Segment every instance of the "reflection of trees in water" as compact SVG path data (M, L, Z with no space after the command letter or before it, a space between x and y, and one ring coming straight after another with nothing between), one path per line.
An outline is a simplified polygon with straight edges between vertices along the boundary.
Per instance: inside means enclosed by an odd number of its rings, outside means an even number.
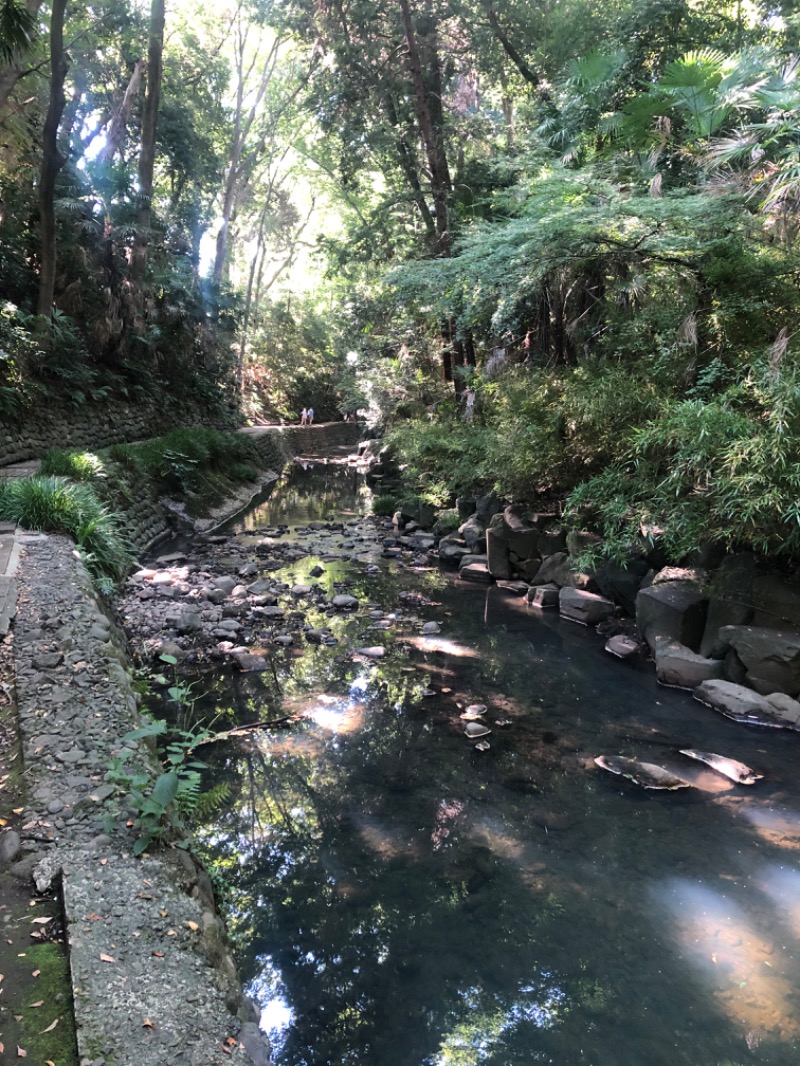
M340 464L315 463L304 469L300 464L294 464L287 474L274 483L267 498L235 524L237 529L251 530L261 526L273 526L283 524L301 524L312 521L329 521L338 517L343 511L368 512L371 493L362 474L356 468Z
M696 1066L742 1058L741 1029L715 1004L705 978L679 955L667 922L655 923L646 893L682 868L690 878L729 868L730 853L756 859L749 836L728 809L693 799L667 803L604 783L582 769L575 754L584 744L598 750L633 733L646 746L655 713L685 712L677 697L659 691L657 711L635 680L586 652L587 634L505 608L494 592L452 588L439 574L384 573L377 579L333 566L323 582L348 577L357 596L394 607L403 588L420 588L443 605L434 613L451 639L480 649L475 659L402 648L387 634L370 633L365 615L312 618L333 627L341 645L274 653L271 674L239 675L212 699L238 720L251 721L315 708L325 693L328 726L305 723L211 751L215 771L235 784L231 804L206 831L206 845L229 888L230 919L246 976L274 967L282 976L297 1022L277 1060L282 1064L369 1063L378 1066L523 1066L536 1062ZM493 736L488 760L468 751L446 698L421 699L430 680L490 705L501 696L515 718L513 730ZM360 643L387 643L391 655L377 663L353 663L346 649ZM790 1049L765 1035L758 1050L761 1064L789 1066ZM707 748L728 728L709 719Z

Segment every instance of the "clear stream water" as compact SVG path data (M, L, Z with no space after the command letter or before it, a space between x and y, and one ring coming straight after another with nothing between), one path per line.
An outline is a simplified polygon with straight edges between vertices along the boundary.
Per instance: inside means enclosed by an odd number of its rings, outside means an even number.
M370 629L369 611L328 620L340 645L279 651L269 674L219 674L204 701L228 723L303 714L302 720L206 750L214 779L230 782L231 798L201 829L204 846L227 897L241 971L273 1042L275 1066L531 1066L718 1066L749 1063L796 1066L800 1057L800 734L739 727L679 692L657 687L651 669L618 662L605 654L598 634L535 611L502 590L470 586L439 570L404 571L356 539L353 563L323 562L324 576L307 578L320 557L301 558L275 575L287 581L352 582L348 591L387 610L441 623L441 635L422 639L417 622L399 621L386 631ZM353 523L368 507L368 493L354 471L330 466L297 471L233 527L241 544L251 544L258 527L331 520ZM681 792L648 792L596 768L591 759L601 753L627 755L673 767L697 785ZM677 753L682 746L710 750L744 761L766 776L750 789L733 783ZM473 701L489 705L490 750L481 752L463 735L462 708ZM385 644L383 661L353 657L352 647ZM418 608L400 596L417 591L427 602ZM365 572L377 559L379 575Z

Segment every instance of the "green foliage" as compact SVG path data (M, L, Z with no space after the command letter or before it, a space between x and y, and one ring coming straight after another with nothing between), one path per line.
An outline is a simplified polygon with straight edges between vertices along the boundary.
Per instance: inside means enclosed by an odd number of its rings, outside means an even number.
M101 459L95 453L74 451L66 452L56 449L50 449L43 455L41 463L41 473L45 475L52 475L68 477L75 481L87 481L104 476L104 467Z
M118 517L104 506L90 484L72 482L65 477L51 476L36 476L0 481L0 518L17 522L26 528L40 531L64 533L73 537L90 572L97 578L120 579L132 566L133 556Z
M227 799L230 787L225 783L203 792L201 772L207 765L195 757L194 750L212 738L213 734L203 727L171 732L165 720L157 719L125 734L121 743L164 738L168 741L157 750L164 768L155 778L148 769L131 765L134 750L127 746L121 755L113 760L107 775L109 780L126 793L128 803L135 813L135 825L138 833L133 854L140 855L155 843L161 842L182 828L184 819L209 813ZM169 689L171 698L183 704L191 703L190 686L177 684Z
M441 417L439 421L428 419L409 419L394 427L390 439L407 465L403 476L419 490L421 497L438 506L444 505L450 495L468 491L487 482L489 475L485 460L485 450L491 443L492 435L485 427L464 423L453 414L450 418Z
M386 516L391 517L397 509L398 501L397 497L390 495L377 495L373 497L371 505L372 513L379 516Z
M203 427L195 428L174 430L164 436L135 445L128 444L112 446L108 451L109 457L124 467L137 469L152 478L162 491L181 494L202 493L208 484L209 476L216 474L235 480L248 480L253 478L259 461L254 442L243 434L220 431Z
M567 511L577 519L593 522L606 538L605 552L620 557L642 537L642 530L658 529L672 558L681 559L707 541L716 542L728 548L750 548L766 554L797 556L800 549L800 421L795 410L799 371L795 357L776 369L762 363L742 385L732 387L712 399L678 400L665 404L659 416L637 429L621 462L578 487L567 500Z

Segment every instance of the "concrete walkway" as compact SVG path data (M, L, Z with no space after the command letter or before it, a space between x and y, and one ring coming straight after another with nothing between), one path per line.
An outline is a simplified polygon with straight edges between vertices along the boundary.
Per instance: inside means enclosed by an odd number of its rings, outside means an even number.
M24 534L16 528L14 523L0 522L0 638L7 635L16 610L18 588L15 576L17 571L24 541Z

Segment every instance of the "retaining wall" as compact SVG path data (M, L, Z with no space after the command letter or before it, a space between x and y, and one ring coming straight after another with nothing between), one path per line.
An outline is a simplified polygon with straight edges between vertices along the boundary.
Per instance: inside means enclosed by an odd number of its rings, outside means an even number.
M171 428L203 425L230 429L234 427L233 419L225 426L219 421L209 420L202 412L186 404L180 412L170 412L166 418L163 407L126 404L118 401L109 401L100 406L88 406L82 409L54 406L32 410L23 427L11 429L0 425L0 466L41 458L50 447L65 450L78 448L96 450L118 443L142 440L161 435L165 432L165 420Z

